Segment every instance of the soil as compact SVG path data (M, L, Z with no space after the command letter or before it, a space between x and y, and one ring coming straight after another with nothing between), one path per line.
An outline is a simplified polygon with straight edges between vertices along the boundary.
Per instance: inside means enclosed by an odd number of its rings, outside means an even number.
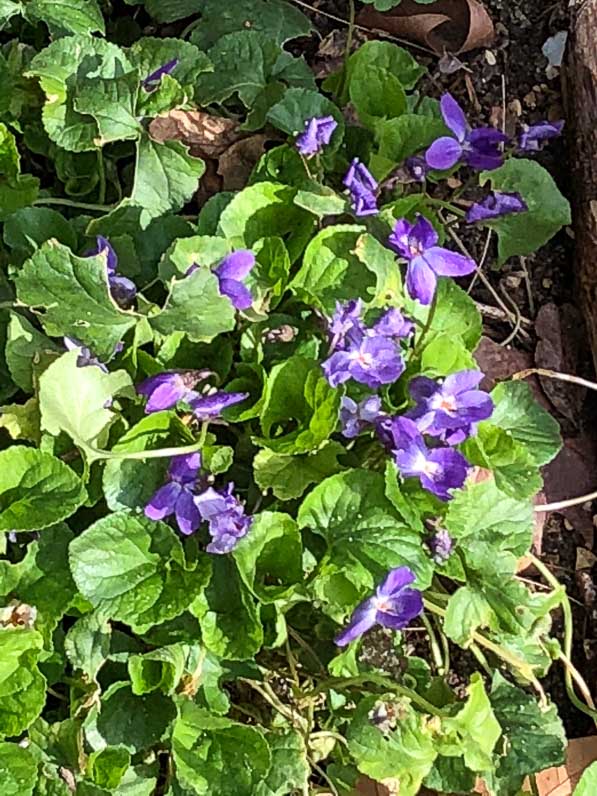
M545 3L541 0L484 0L497 28L494 44L460 56L461 66L447 75L437 57L425 56L413 48L412 53L429 68L429 77L421 89L435 96L448 89L466 108L472 122L483 124L492 123L513 135L518 124L565 118L564 74L546 73L547 61L541 50L548 37L568 29L568 1ZM513 302L528 323L506 348L492 347L496 377L535 364L592 379L592 366L575 291L574 266L574 237L571 229L564 229L533 256L513 259L498 273L490 268L495 259L495 239L489 242L484 268L494 290L510 307ZM541 557L567 589L572 601L575 626L573 660L596 695L595 659L597 655L597 568L594 563L593 505L587 505L566 513L549 515L542 532ZM545 472L547 502L577 495L582 480L594 478L597 443L594 428L597 408L594 395L547 380L535 384L539 399L560 422L567 449ZM313 21L319 35L296 44L320 75L340 66L346 39L346 25L302 7ZM566 695L561 667L554 666L543 684L557 705L570 738L583 736L596 732L591 720L573 708ZM550 172L565 196L571 193L568 147L574 144L563 136L537 155L537 159ZM394 665L387 638L374 635L364 651L366 658L391 672ZM485 313L485 335L499 345L511 336L512 326ZM349 13L347 0L312 0L312 7L345 20ZM464 241L479 263L485 247L485 232L472 230ZM496 307L495 295L477 282L471 294L479 303ZM457 672L449 673L454 685L468 672L471 662L466 654L455 659ZM407 640L414 653L425 654L420 633ZM553 629L561 640L562 619L556 613ZM366 32L355 31L355 47L368 37ZM572 493L556 494L565 479ZM327 56L316 53L322 38ZM524 574L531 580L537 576L531 571ZM448 67L459 66L453 58Z

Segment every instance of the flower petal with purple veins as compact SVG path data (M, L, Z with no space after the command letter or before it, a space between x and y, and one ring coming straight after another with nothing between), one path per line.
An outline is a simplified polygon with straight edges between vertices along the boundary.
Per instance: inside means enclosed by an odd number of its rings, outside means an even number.
M165 372L147 378L136 387L136 391L141 395L148 396L148 400L144 410L146 414L171 408L186 397L189 391L183 380L181 374L177 372Z
M413 226L410 222L403 218L396 221L392 232L388 238L388 245L404 258L408 260L412 257L410 245L410 234Z
M385 627L395 630L401 630L409 625L413 619L420 615L423 610L423 599L421 593L415 589L404 588L400 594L389 599L387 608L382 611L378 609L376 619L379 624Z
M458 102L449 93L445 93L441 98L440 103L440 107L443 119L446 125L454 134L459 141L463 142L470 128L464 112Z
M348 352L349 362L348 368L351 377L360 383L365 384L374 390L384 385L394 383L404 371L405 367L401 354L396 344L384 337L378 336L369 336L364 338L361 344Z
M424 305L428 305L432 302L437 286L437 278L433 270L423 257L419 256L409 262L406 277L406 286L409 296Z
M429 220L422 215L418 214L415 222L412 226L409 236L409 243L412 250L410 256L415 256L421 251L427 251L430 247L434 247L439 239L439 235Z
M346 348L348 336L355 331L356 337L360 337L364 334L365 328L361 318L363 308L361 298L343 303L337 302L335 310L331 318L328 323L328 330L331 340L331 349L342 349ZM351 337L355 338L354 333Z
M375 625L377 612L373 598L370 598L355 609L350 619L347 627L339 634L335 637L335 644L340 647L347 645L361 636Z
M343 179L343 183L348 189L351 195L351 204L354 214L359 217L376 214L378 210L375 192L378 188L378 184L369 171L356 157L352 162L347 173Z
M154 494L144 509L145 516L153 520L161 520L169 516L174 513L177 501L182 491L182 486L174 482L169 482L158 489Z
M449 501L452 497L452 490L463 487L468 475L470 465L462 454L452 448L440 448L431 450L428 457L429 462L439 466L438 470L431 475L424 473L420 476L422 486L443 501Z
M342 427L342 435L348 439L354 438L369 426L374 424L380 415L381 411L381 399L377 396L370 396L359 403L358 404L347 396L343 396L341 403L340 414L340 419Z
M325 376L330 386L335 388L349 380L351 378L350 367L351 360L348 351L337 351L321 364Z
M435 140L425 152L425 159L426 163L429 168L443 171L451 168L458 163L462 156L463 152L462 146L456 139L445 136Z

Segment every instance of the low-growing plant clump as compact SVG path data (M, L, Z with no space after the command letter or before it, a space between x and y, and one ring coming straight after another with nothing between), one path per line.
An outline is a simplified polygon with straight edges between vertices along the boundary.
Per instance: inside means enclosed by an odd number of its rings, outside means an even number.
M0 206L3 234L1 399L0 522L4 533L0 630L0 763L3 794L92 796L349 794L364 775L408 796L426 786L442 793L472 793L479 777L494 796L518 796L526 776L563 761L567 743L561 722L540 681L554 663L565 666L569 695L584 712L583 681L572 665L570 608L565 591L538 559L533 559L549 588L539 590L516 575L532 544L534 498L542 486L540 470L560 449L558 426L519 379L488 390L473 355L483 328L475 302L455 280L479 272L461 237L469 225L488 227L498 236L499 262L535 251L570 221L568 203L532 155L562 130L560 121L524 126L515 142L493 127L472 128L454 96L430 97L417 88L424 70L405 49L388 42L368 41L318 87L306 62L284 49L285 42L310 33L310 21L294 6L280 0L127 2L125 14L105 23L96 0L78 0L65 6L34 1L2 4ZM239 121L248 135L265 127L276 135L242 190L217 192L196 213L191 203L206 164L178 141L152 138L148 122L175 109L197 110ZM180 31L179 39L141 35L150 18ZM551 634L551 614L562 605L567 627L562 645ZM456 690L449 676L454 659L471 661ZM375 667L370 653L380 643L389 654ZM447 179L458 170L460 188L449 189Z

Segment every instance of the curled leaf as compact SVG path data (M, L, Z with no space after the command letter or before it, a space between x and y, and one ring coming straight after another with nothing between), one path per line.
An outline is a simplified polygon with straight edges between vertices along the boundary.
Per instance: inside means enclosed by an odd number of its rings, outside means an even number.
M427 46L438 53L450 52L459 53L488 45L493 41L495 33L493 23L484 5L478 0L437 0L431 6L419 4L413 0L404 0L399 6L383 14L369 6L359 14L358 21L361 25L381 30Z

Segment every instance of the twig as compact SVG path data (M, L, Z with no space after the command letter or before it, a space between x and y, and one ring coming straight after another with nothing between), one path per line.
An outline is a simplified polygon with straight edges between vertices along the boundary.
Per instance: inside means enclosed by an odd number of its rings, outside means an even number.
M524 276L525 288L526 288L528 304L529 304L529 312L534 319L536 313L535 310L536 310L530 277L529 274L526 263L526 258L521 256L520 255L519 260Z
M476 271L466 292L470 295L474 287L479 276L479 272L483 269L488 253L492 235L492 229L488 227L484 246L482 254L480 261L478 265L478 270Z
M493 320L504 322L510 319L502 309L476 301L475 302L477 308L481 314ZM520 318L521 326L532 326L533 324L531 320L521 315ZM528 333L523 329L520 329L520 335L528 337Z
M501 342L499 346L505 347L513 341L519 333L521 328L521 314L519 308L502 286L501 287L503 296L509 303L515 313L516 321L513 331L508 335L506 339Z
M385 31L366 27L355 23L354 29L360 30L370 34L374 33L389 40L394 41L400 44L408 46L434 56L438 57L437 53L423 45L418 44L392 35ZM315 8L302 0L291 0L296 4L314 13L345 25L350 25L349 20L337 16L328 12Z
M533 375L537 375L555 379L575 384L592 390L597 391L597 383L585 379L580 377L547 369L539 368L530 368L516 373L512 376L512 380L521 380Z

